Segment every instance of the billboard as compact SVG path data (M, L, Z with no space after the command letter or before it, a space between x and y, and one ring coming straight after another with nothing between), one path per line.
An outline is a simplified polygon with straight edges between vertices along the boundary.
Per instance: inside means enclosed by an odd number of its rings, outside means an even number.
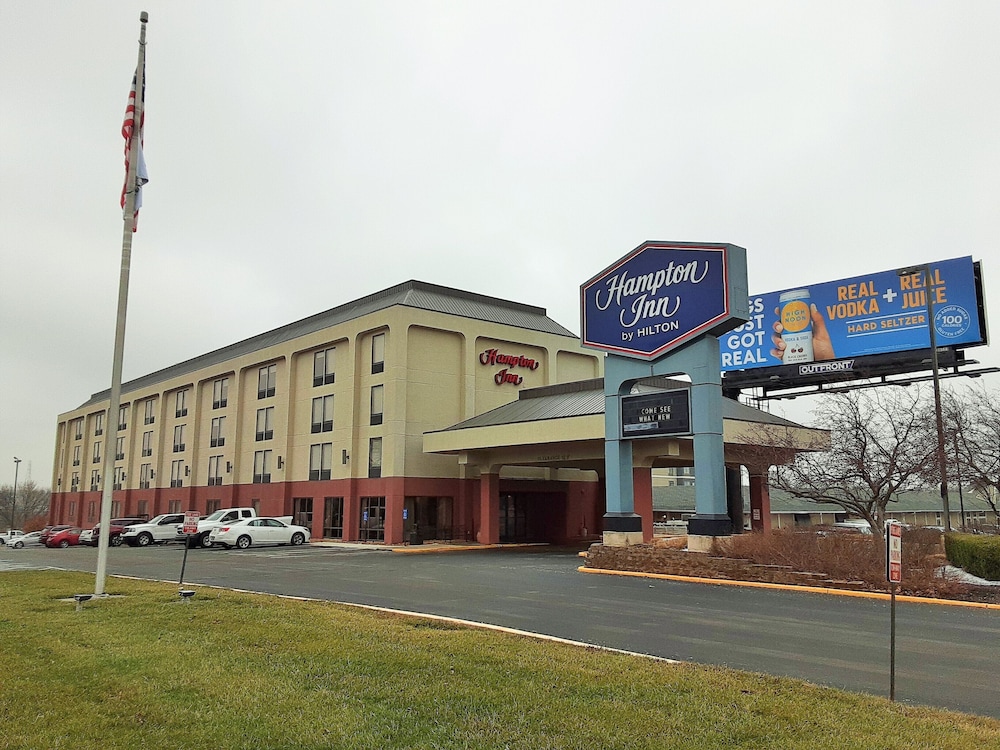
M933 307L937 347L971 346L987 342L981 292L976 280L976 263L968 256L929 264L930 280L929 289L922 269L904 276L893 270L753 296L749 300L751 320L720 338L722 372L797 365L798 375L823 375L851 369L846 360L930 348L928 293Z

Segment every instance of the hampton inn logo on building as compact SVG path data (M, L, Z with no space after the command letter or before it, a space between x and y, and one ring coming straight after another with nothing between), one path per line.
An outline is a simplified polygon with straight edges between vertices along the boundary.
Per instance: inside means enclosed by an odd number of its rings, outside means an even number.
M534 371L539 367L539 361L519 355L505 354L496 349L487 349L480 354L479 361L483 366L504 366L494 376L494 382L498 385L508 384L521 385L524 378L513 368L520 368Z

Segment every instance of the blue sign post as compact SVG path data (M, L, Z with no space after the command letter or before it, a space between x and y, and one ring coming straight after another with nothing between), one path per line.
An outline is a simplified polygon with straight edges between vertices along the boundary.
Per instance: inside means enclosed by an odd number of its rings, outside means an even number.
M720 352L718 336L749 320L745 249L730 244L646 242L581 286L582 345L608 352L605 370L605 419L606 513L604 519L604 543L615 547L643 541L641 517L635 514L631 439L623 438L621 402L636 381L647 377L686 374L691 378L691 422L694 446L696 485L696 515L689 523L689 536L712 537L731 533L726 499L722 428Z

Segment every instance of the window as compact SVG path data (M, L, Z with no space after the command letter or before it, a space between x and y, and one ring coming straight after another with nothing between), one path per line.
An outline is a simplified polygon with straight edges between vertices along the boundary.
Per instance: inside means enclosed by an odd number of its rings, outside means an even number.
M320 386L326 384L335 383L334 364L335 348L328 349L319 351L314 354L314 363L313 386Z
M224 456L219 455L209 457L208 470L208 486L217 486L222 484L222 480L221 463Z
M115 460L119 461L124 460L125 456L125 437L118 437L116 440L116 445Z
M333 417L334 395L328 395L312 399L312 420L311 433L328 432L333 431Z
M256 425L256 434L255 441L269 440L273 438L274 407L268 407L257 410Z
M373 335L372 340L372 374L380 373L384 371L385 341L385 333Z
M181 500L168 500L168 513L181 513Z
M360 538L364 541L384 541L385 497L361 497L361 513Z
M75 439L78 440L82 439L83 433L83 418L75 420Z
M148 500L139 500L137 506L137 515L148 519Z
M68 513L70 517L75 517L76 513L76 501L69 501L68 506Z
M184 466L184 460L174 460L171 464L171 475L170 488L178 488L183 486Z
M184 451L186 447L185 438L186 425L176 425L174 429L173 448L173 452L175 453Z
M254 509L255 515L260 515L261 511L261 502L259 498L255 498L251 500L250 506Z
M94 444L92 463L101 463L101 442L97 440Z
M371 387L370 406L370 425L381 425L383 422L383 409L384 389L384 385L376 385Z
M272 450L255 451L254 458L254 462L253 483L270 483L271 461Z
M147 425L154 424L155 420L155 413L154 411L155 399L147 399L144 403L144 424Z
M175 417L179 418L187 416L188 412L187 407L187 399L188 389L184 389L177 392L176 396Z
M312 530L313 498L293 498L293 524L303 526Z
M324 503L324 511L323 534L323 538L343 538L343 515L344 497L326 497Z
M147 431L143 433L141 455L143 457L148 457L152 455L152 451L153 431Z
M210 447L220 447L225 445L224 426L226 417L217 417L212 419L211 428Z
M145 463L140 465L140 472L139 489L149 489L152 472L151 464Z
M78 445L74 447L73 460L73 466L79 466L81 462L80 458L81 456L81 446Z
M79 488L80 478L79 472L73 472L71 479L71 491L78 491Z
M276 374L276 364L272 364L259 369L258 389L258 399L275 396Z
M123 484L125 477L125 472L124 467L114 467L113 490L120 490L123 488ZM116 512L114 515L118 515Z
M88 504L88 520L92 522L95 518L96 502L91 500Z
M332 443L312 444L310 451L310 460L309 481L328 480L331 478L332 459L333 451Z
M95 428L94 435L99 436L103 435L104 417L104 413L102 412L94 415L94 422Z
M126 405L120 405L119 409L118 422L118 430L123 430L127 429L128 415L129 411L129 407L126 403Z
M100 475L98 469L93 469L91 473L90 490L92 491L96 491L100 489Z
M228 388L229 378L222 378L215 381L213 385L213 409L219 409L227 406L228 402Z
M380 478L382 465L382 437L370 438L369 445L369 465L368 478Z
M221 499L212 499L206 501L206 514L210 514L215 512L221 509Z

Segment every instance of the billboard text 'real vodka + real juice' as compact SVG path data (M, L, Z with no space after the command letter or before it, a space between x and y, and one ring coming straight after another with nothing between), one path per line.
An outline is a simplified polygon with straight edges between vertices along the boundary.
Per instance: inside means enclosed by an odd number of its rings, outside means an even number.
M753 296L749 298L750 321L720 337L722 371L728 371L848 358L926 348L930 346L927 293L931 295L937 346L979 345L984 339L980 324L979 307L973 259L968 256L929 264L930 284L928 288L923 270L902 277L894 270Z

